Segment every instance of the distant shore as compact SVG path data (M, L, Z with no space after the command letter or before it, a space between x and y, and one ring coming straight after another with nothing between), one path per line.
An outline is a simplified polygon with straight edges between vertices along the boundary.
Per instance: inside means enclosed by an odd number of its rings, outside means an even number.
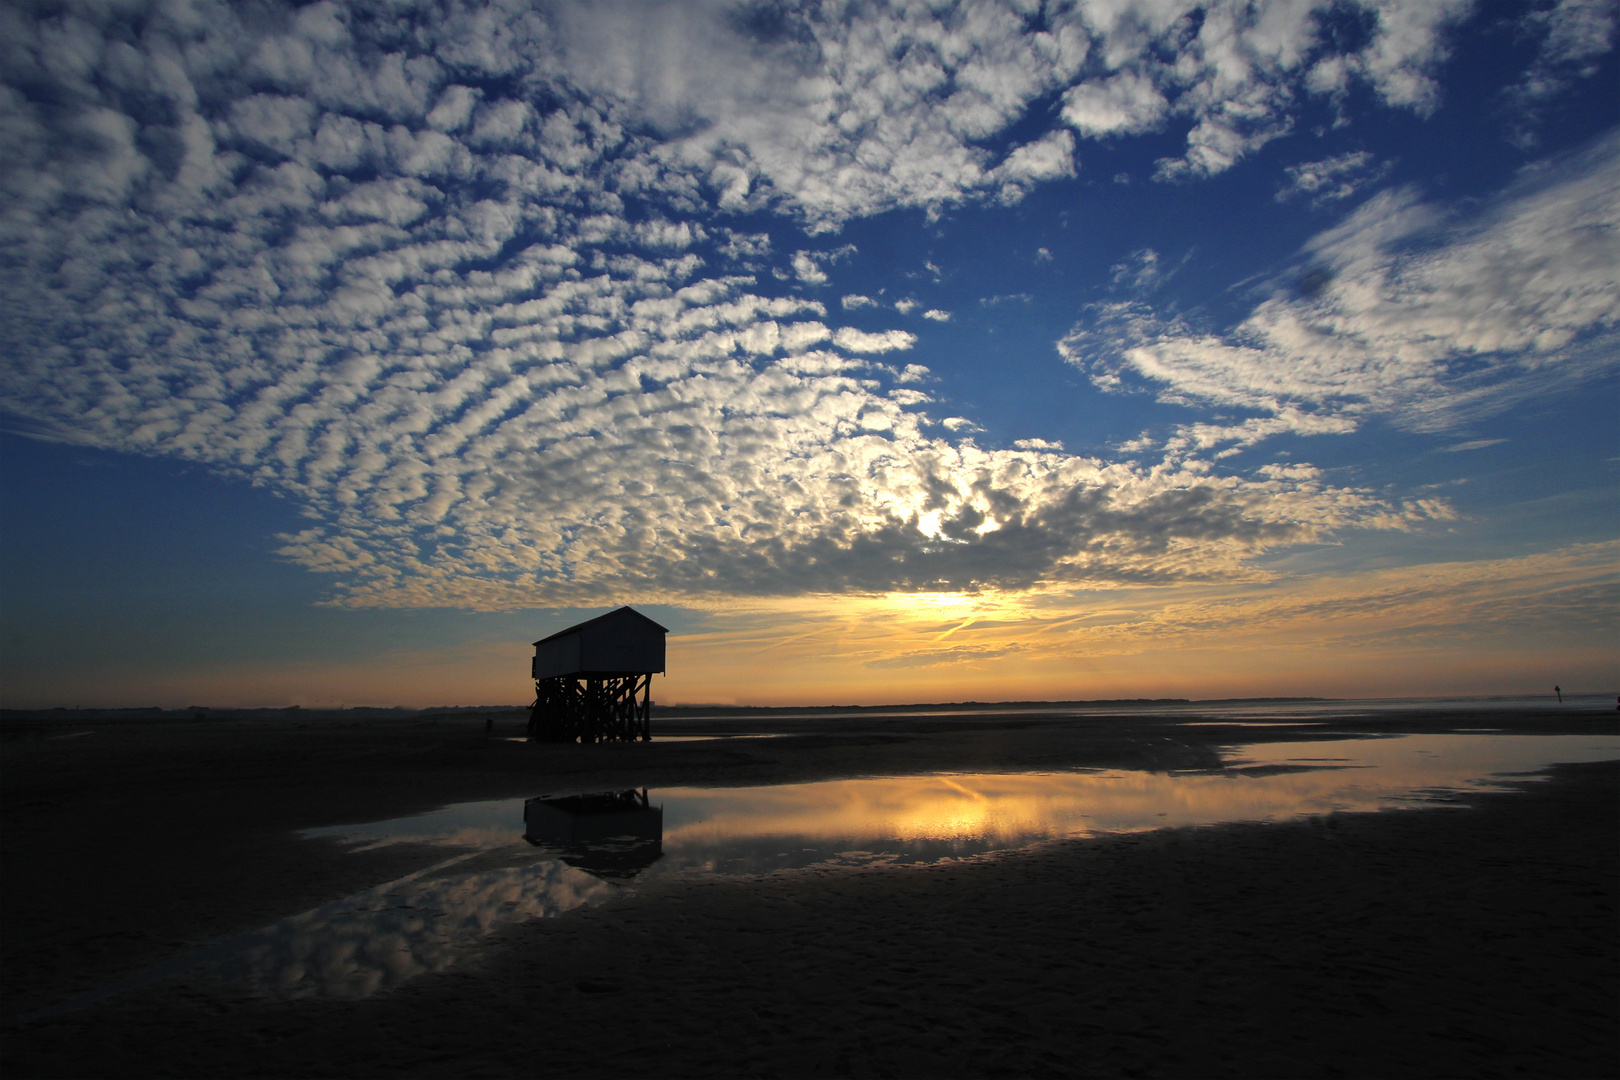
M1561 700L1552 695L1443 695L1402 698L1340 698L1316 696L1264 696L1212 698L1149 697L1048 700L961 701L873 704L759 705L688 703L670 704L653 701L653 717L678 720L706 717L727 718L797 714L837 716L880 713L977 712L986 714L1074 710L1089 712L1099 709L1146 707L1218 707L1251 705L1322 704L1382 706L1397 703L1416 708L1541 702L1548 706L1607 705L1616 701L1615 691L1569 692ZM326 720L506 717L529 711L527 703L414 707L388 706L305 707L301 706L235 708L193 705L188 707L136 706L96 708L0 708L0 727L40 722L223 719L252 720Z
M435 706L421 708L364 706L333 708L294 706L281 707L219 708L200 706L167 709L160 706L101 708L78 708L0 709L0 722L63 719L267 719L297 717L389 719L430 715L502 714L529 707L524 705ZM1148 698L1007 701L991 702L974 701L903 704L771 706L712 704L653 705L658 714L681 718L691 714L760 715L789 712L838 714L883 711L981 710L1086 708L1119 706L1315 702L1340 700L1316 697L1257 697L1216 699Z
M862 709L767 720L779 738L550 747L520 741L526 709L493 708L369 716L312 710L194 722L191 716L0 718L6 736L0 773L0 938L7 974L0 992L0 1064L7 1075L1165 1075L1589 1075L1613 1073L1620 998L1620 769L1607 765L1563 768L1554 780L1472 800L1480 809L1325 815L1289 825L1234 825L1060 843L955 866L784 873L757 880L667 883L629 907L616 903L506 930L484 961L362 1002L263 1002L196 980L174 980L54 1019L19 1025L15 1017L176 956L194 942L253 928L427 865L442 854L405 845L361 853L293 835L297 829L414 813L457 801L642 787L768 784L849 776L1112 768L1162 771L1219 768L1221 747L1255 740L1255 729L1192 710L1152 715L1122 704L1053 715L1019 708L897 718ZM1592 709L1404 710L1332 723L1264 728L1278 741L1490 728L1528 734L1618 734L1620 725ZM666 714L664 733L746 734L750 717Z

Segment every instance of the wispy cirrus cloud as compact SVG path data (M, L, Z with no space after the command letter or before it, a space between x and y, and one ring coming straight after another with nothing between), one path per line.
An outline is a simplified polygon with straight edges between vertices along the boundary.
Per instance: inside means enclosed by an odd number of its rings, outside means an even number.
M1368 151L1355 151L1334 157L1288 167L1285 171L1287 182L1277 191L1276 200L1282 202L1297 198L1307 199L1314 207L1346 199L1382 179L1388 172L1388 164L1379 162Z
M1561 0L1550 8L1530 9L1521 20L1521 32L1541 37L1536 59L1529 70L1505 93L1513 114L1510 138L1523 147L1532 147L1538 142L1535 127L1540 114L1552 100L1567 92L1575 82L1595 76L1599 58L1612 49L1620 16L1614 5L1603 0Z
M808 598L790 602L788 624L754 614L746 603L719 615L687 653L694 658L738 652L800 671L807 701L828 683L878 686L901 699L933 693L948 699L988 685L1000 693L1061 696L1077 666L1085 667L1094 697L1151 686L1159 693L1184 693L1232 679L1239 686L1258 676L1269 687L1297 685L1314 692L1364 693L1368 678L1385 678L1406 693L1469 692L1505 668L1607 670L1603 646L1617 630L1616 543L1567 545L1544 553L1258 581L1216 582L1173 590L1117 588L1103 595L1054 588L1019 594L852 598L833 606ZM1326 654L1334 658L1331 671L1319 670L1311 660Z
M1149 385L1166 401L1218 405L1262 414L1234 425L1190 424L1175 436L1175 445L1207 448L1228 440L1242 446L1285 430L1303 433L1352 430L1365 416L1380 415L1417 430L1443 430L1566 381L1613 370L1620 362L1614 345L1620 301L1620 133L1610 132L1579 153L1525 171L1518 183L1483 210L1464 216L1425 202L1408 188L1383 192L1305 246L1309 262L1299 280L1280 288L1225 334L1200 332L1179 319L1162 319L1143 303L1108 304L1059 343L1060 352L1106 390Z

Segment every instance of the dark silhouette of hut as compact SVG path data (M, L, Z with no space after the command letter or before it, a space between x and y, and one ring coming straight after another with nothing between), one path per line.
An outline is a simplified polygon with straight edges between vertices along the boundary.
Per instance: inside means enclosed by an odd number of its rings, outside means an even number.
M650 740L650 677L665 670L665 636L668 630L627 605L537 641L531 671L537 689L528 729L530 739L549 742L584 742Z

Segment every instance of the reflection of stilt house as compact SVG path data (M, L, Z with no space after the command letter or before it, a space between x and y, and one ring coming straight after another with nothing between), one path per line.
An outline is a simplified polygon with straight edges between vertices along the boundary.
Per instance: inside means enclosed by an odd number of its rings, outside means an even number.
M537 691L527 732L533 740L551 742L584 742L650 740L650 687L652 674L665 671L665 628L626 606L536 641L532 669Z
M528 799L524 808L525 838L530 844L555 851L563 862L606 879L628 880L661 858L663 809L649 804L648 792L644 789L553 798Z

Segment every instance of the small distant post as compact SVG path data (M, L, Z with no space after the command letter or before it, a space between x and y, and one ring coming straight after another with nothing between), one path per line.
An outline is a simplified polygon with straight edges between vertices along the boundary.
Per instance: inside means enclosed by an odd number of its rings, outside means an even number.
M527 732L532 741L561 742L650 741L650 689L652 675L665 670L665 636L668 630L627 605L537 641L531 667L536 693Z

